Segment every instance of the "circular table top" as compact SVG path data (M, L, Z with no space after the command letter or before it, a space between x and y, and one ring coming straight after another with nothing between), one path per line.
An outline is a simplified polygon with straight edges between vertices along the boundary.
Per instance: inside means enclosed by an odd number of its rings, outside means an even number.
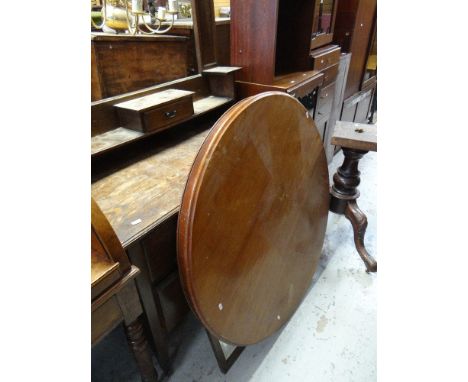
M257 343L279 329L297 309L310 285L320 257L326 228L329 203L328 169L322 143L313 121L301 104L291 96L278 92L266 92L240 101L226 112L215 124L196 157L187 182L179 214L178 239L178 254L179 270L185 293L193 311L212 334L225 342L241 346Z

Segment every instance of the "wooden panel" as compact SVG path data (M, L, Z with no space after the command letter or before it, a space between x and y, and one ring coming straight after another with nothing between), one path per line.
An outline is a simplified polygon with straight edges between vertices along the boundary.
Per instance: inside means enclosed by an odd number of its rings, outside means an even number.
M311 51L310 56L312 60L312 65L314 70L322 70L338 63L340 55L340 47L335 45L331 45L323 48Z
M333 65L326 69L322 72L324 76L323 79L323 85L321 86L326 86L335 81L336 78L338 73L338 63L334 65Z
M213 0L199 0L195 1L192 1L192 11L194 34L197 58L198 68L199 72L210 67L217 65L216 56L216 32Z
M171 126L188 118L194 114L193 103L191 99L186 99L146 112L143 116L143 121L144 131L156 131L168 126Z
M122 94L186 76L188 75L188 62L187 41L167 41L151 40L143 41L121 40L109 41L92 41L95 51L97 64L101 80L102 96L107 97Z
M189 307L187 303L183 292L178 273L176 272L169 276L160 284L155 288L155 292L158 294L160 301L163 314L165 327L168 332L170 332L182 321L189 309Z
M142 245L144 249L148 267L151 282L159 282L177 268L176 255L176 240L177 220L178 214L175 213L160 224L142 240Z
M93 101L102 99L103 97L101 85L101 81L100 74L96 57L95 49L94 45L91 45L91 100Z
M325 87L321 88L318 96L316 114L317 119L328 117L331 111L334 96L335 92L335 82Z
M106 250L100 241L94 229L91 229L91 299L93 300L101 294L121 277L119 270L119 263L113 261L111 257L106 252Z
M269 0L248 0L246 1L233 1L231 5L231 64L243 68L241 72L236 76L238 80L263 84L272 84L275 74L275 55L277 22L278 2Z
M111 331L120 323L123 321L123 316L118 303L117 298L114 296L91 313L91 343L95 344Z
M335 41L342 46L343 50L352 53L346 89L344 97L348 98L360 90L367 60L367 53L370 47L373 29L374 20L376 16L376 0L351 0L349 1L339 1L337 14L335 34Z
M230 23L225 24L220 24L216 25L216 49L217 65L230 65Z
M122 275L126 273L130 270L131 265L128 258L117 237L111 225L98 204L98 201L91 198L91 220L92 228L100 242L108 257L110 259L114 262L118 262L120 270Z
M194 311L205 326L216 337L233 344L242 345L256 343L279 329L294 313L309 286L320 257L327 222L329 201L328 170L321 140L312 120L301 104L292 97L280 92L270 92L248 98L236 104L215 123L196 158L184 194L180 211L178 231L178 262L184 289Z

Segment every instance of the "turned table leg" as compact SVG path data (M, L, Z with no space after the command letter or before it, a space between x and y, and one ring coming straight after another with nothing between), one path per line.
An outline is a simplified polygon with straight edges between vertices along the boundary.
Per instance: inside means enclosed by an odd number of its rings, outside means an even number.
M342 165L338 169L333 178L334 183L330 191L331 197L330 210L335 213L342 214L351 222L354 233L354 240L356 248L359 254L366 266L367 272L377 272L377 262L366 250L364 242L364 238L367 226L367 217L359 208L356 201L360 194L357 188L360 183L360 172L358 168L359 161L368 151L359 150L342 147L343 152L345 157Z
M130 324L125 326L129 343L135 357L143 382L156 382L158 379L157 373L154 367L150 350L144 334L142 325L139 319L137 319Z

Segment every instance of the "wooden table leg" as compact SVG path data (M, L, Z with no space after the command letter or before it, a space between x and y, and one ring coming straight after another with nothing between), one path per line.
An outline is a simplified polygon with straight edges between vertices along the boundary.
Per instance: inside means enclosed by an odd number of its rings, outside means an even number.
M335 213L342 214L351 222L354 233L354 240L356 248L359 254L366 266L367 272L377 272L377 262L366 250L364 242L364 238L367 226L367 217L359 208L356 201L360 194L357 188L360 183L360 172L358 169L359 160L369 151L350 149L342 147L345 158L342 165L338 169L333 178L334 183L330 191L331 197L330 210Z
M143 331L143 327L139 319L138 319L130 324L125 326L129 343L135 357L143 382L155 382L159 379L153 363L151 353Z

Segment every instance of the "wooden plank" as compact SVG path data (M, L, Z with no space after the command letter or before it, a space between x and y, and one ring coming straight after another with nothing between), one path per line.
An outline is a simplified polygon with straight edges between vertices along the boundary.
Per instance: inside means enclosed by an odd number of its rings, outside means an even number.
M91 154L95 154L106 150L113 147L116 147L124 143L131 141L144 135L144 133L128 129L121 127L118 128L99 135L95 136L91 138Z
M338 146L342 146L348 148L366 151L377 151L377 125L356 123L353 122L337 121L335 127L331 143Z
M137 162L115 172L108 176L103 178L92 184L92 195L106 216L116 233L124 248L148 232L162 221L179 209L181 199L186 180L194 159L209 130L206 130L168 147L157 148L156 152Z

